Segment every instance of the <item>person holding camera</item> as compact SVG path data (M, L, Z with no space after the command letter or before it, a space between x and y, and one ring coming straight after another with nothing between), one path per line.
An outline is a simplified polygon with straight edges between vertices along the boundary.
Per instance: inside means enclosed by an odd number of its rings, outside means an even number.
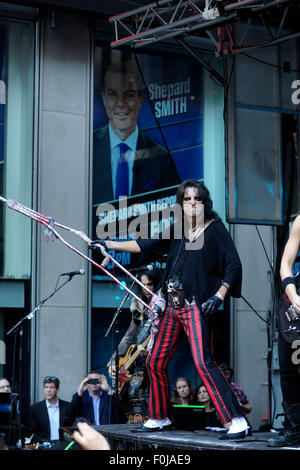
M91 371L82 381L79 386L77 392L73 395L71 404L72 410L72 416L74 419L81 417L85 418L91 425L96 425L113 424L115 420L114 400L113 393L107 381L106 376L96 371Z

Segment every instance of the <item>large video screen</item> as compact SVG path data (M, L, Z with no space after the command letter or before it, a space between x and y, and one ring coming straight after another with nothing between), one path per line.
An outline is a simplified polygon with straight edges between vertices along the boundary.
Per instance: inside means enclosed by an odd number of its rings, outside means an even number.
M202 156L203 134L203 108L201 74L201 68L190 57L173 53L144 52L133 55L132 52L114 50L98 40L95 45L94 96L93 181L93 237L103 238L126 239L134 237L139 232L151 237L163 228L164 217L151 219L151 215L171 207L175 202L177 188L181 181L190 178L203 179L203 160ZM135 234L128 229L133 219L142 215L147 216L142 221L150 230L135 230ZM125 266L131 264L130 254L115 253L116 257L126 257L118 260Z

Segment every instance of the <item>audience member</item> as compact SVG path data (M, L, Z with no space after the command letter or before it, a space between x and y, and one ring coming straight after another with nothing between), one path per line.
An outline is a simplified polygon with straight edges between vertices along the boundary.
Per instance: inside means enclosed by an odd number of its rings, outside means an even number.
M10 382L4 377L0 379L0 393L11 393L11 387Z
M58 378L54 376L46 376L43 381L45 399L37 403L30 406L28 414L28 432L29 436L34 435L30 442L59 441L59 428L63 426L67 426L71 425L70 413L71 411L71 404L68 402L58 398L59 388L60 382Z
M236 396L239 403L241 407L246 414L250 413L252 409L252 407L245 393L241 387L237 384L232 381L233 377L233 369L228 366L230 365L226 364L221 364L219 367L228 381L233 391Z
M132 316L131 322L118 347L118 352L121 359L119 363L125 371L127 361L129 361L136 350L139 351L139 355L128 370L128 381L124 379L120 394L122 398L121 403L122 408L127 417L128 422L142 423L146 417L147 405L143 395L149 384L149 379L145 364L146 358L150 348L151 339L143 348L143 343L150 338L153 333L152 326L154 322L156 327L159 320L152 320L147 309L140 302L133 298L130 305ZM155 293L158 291L161 277L161 271L157 268L152 266L140 273L139 279L146 288ZM146 304L151 305L151 301L152 297L150 293L141 288L137 294ZM108 364L108 373L115 381L115 352ZM137 345L137 348L130 351L133 345ZM122 369L120 373L122 378ZM127 393L123 393L125 389Z
M4 439L0 434L0 451L4 450L8 450L8 448Z
M203 384L199 384L196 389L194 396L194 405L201 405L205 407L205 427L223 427L222 423L213 405L206 388Z
M115 410L113 393L109 385L105 376L96 371L91 371L82 381L79 386L77 392L73 395L71 404L72 408L72 418L84 417L91 425L98 425L111 424L115 422Z
M174 384L173 397L172 395L171 402L172 404L185 405L192 405L193 403L193 396L194 392L192 387L191 384L187 378L183 377L178 377L180 378L177 378Z
M14 445L17 439L17 427L20 423L19 404L19 395L16 393L12 393L12 388L10 382L4 377L0 379L0 393L7 394L7 398L0 403L1 423L4 426L3 431L3 436L10 449L10 447Z
M103 435L91 427L91 426L84 422L79 422L77 425L78 431L74 431L73 437L81 447L85 450L111 450L108 442Z

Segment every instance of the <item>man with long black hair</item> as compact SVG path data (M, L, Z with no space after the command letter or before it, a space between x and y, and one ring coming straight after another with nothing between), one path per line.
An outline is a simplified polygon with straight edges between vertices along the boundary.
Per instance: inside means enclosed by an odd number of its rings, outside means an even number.
M118 353L122 364L120 378L121 405L123 405L124 412L129 414L129 422L139 423L143 423L147 412L147 406L144 394L149 385L149 379L145 364L150 345L153 330L157 327L157 320L151 317L148 310L137 299L133 298L130 304L130 310L132 314L132 318L129 326L118 347ZM157 293L160 286L161 276L161 270L156 267L150 265L139 274L138 278L145 287L154 293ZM146 290L140 287L138 294L146 304L151 305L152 295ZM109 375L115 379L115 359L116 353L114 353L111 358L108 364L108 369ZM126 369L128 362L137 355L136 359L128 369Z
M171 425L169 387L167 367L178 345L180 334L184 331L189 341L194 362L223 424L229 428L223 438L230 439L242 438L249 434L250 428L241 408L226 379L214 361L212 349L212 320L227 294L240 298L241 292L242 269L239 257L231 237L220 218L213 210L209 191L203 183L196 180L185 180L179 187L177 193L177 203L180 208L182 216L173 226L169 236L162 232L158 239L143 239L121 242L95 240L91 244L92 248L101 243L104 248L143 254L143 261L168 254L168 258L163 281L168 297L168 305L161 318L159 327L153 346L146 363L150 378L149 420L141 427L136 427L135 432L148 432L170 429ZM184 234L178 235L176 223L184 225Z

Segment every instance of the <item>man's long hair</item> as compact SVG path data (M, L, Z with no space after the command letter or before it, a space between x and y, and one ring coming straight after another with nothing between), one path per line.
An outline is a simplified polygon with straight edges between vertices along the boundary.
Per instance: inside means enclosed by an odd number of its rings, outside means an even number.
M160 286L162 274L162 271L158 268L154 266L150 265L150 268L147 268L139 274L138 278L141 282L141 278L144 274L145 275L147 276L149 280L153 282L153 289L156 293Z
M210 196L210 192L202 181L191 179L189 179L182 182L179 187L177 191L176 198L176 202L182 207L184 196L185 190L188 188L196 188L199 194L200 199L204 206L204 222L208 221L214 218L217 214L213 209L213 204L212 200Z

